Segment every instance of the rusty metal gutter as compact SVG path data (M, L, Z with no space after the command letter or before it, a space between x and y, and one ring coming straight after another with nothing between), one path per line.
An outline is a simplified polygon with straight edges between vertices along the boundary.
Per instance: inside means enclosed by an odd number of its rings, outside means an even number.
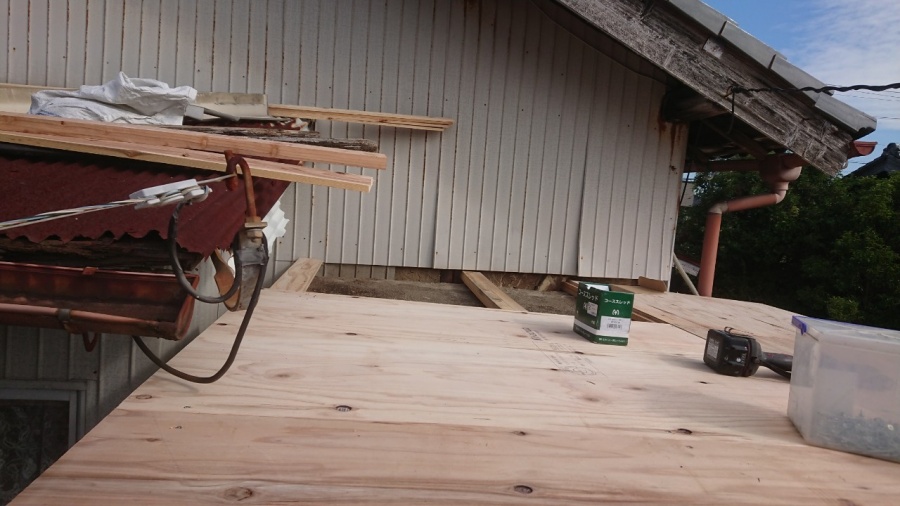
M173 275L144 273L0 262L0 324L62 329L75 334L97 333L132 334L178 340L185 336L192 317L194 301L181 287ZM195 289L200 277L188 273L187 278Z

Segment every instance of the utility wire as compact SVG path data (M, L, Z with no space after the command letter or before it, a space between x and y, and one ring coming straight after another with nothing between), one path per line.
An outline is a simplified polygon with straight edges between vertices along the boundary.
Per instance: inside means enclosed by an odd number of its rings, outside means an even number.
M104 204L90 205L60 210L46 212L23 218L0 222L0 231L69 217L126 206L145 203L158 198L158 196L147 197L121 200L111 202ZM233 174L226 175L197 182L197 187L205 187L212 183L217 182L233 177Z
M900 83L894 83L885 85L867 85L863 84L846 86L830 86L817 87L783 88L774 87L760 88L746 88L735 84L730 87L729 93L734 94L749 94L763 92L788 93L795 92L814 92L818 93L829 92L844 92L860 90L864 90L880 92L889 90L900 89Z

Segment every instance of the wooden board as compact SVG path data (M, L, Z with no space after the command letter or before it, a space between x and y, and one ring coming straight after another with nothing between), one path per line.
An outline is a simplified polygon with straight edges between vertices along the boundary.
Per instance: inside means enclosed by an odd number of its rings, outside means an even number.
M794 313L777 308L756 303L699 296L671 293L635 293L634 312L648 320L668 323L705 340L708 330L731 327L737 332L751 335L759 341L764 351L793 354L793 340L796 330L790 322Z
M501 289L489 280L480 272L462 271L461 276L462 281L472 292L486 307L506 310L527 312L527 310L516 302Z
M27 134L0 131L0 142L8 142L18 144L137 160L177 165L221 172L225 172L227 168L224 155L196 150L144 145L90 138L74 139L52 135ZM373 181L371 177L287 164L263 160L254 159L248 161L252 176L366 192L370 191Z
M766 370L749 379L715 375L702 364L703 345L693 336L665 324L634 323L627 348L593 344L571 333L572 317L353 297L266 290L232 370L215 385L193 385L158 372L20 495L15 505L46 504L267 504L302 502L316 504L595 504L609 503L718 505L723 504L893 504L900 493L900 465L805 445L786 416L789 383ZM208 373L221 365L242 314L228 312L177 356L171 365L195 373Z
M1 113L0 118L0 131L61 136L82 139L100 139L114 141L126 140L136 144L219 152L227 150L246 156L335 164L380 169L386 168L386 156L379 153L371 153L315 146L309 146L169 129L146 126L140 126L10 113Z
M323 261L319 259L301 258L289 267L276 281L271 288L276 290L280 290L296 292L305 292L323 264Z
M268 107L269 114L273 116L308 119L318 119L385 126L435 131L441 131L453 125L454 121L449 118L442 118L350 110L275 104Z

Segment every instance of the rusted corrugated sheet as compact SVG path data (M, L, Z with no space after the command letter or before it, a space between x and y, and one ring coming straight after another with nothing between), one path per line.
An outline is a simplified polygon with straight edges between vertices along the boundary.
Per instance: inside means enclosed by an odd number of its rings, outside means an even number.
M37 158L0 156L0 221L22 218L49 211L99 204L126 199L133 191L192 178L200 180L222 175L217 173L173 166L97 157ZM1 233L12 239L23 237L33 242L54 238L67 242L77 238L98 239L104 236L142 238L154 233L165 239L173 206L138 210L129 206L10 229ZM227 192L224 183L212 183L212 192L205 201L184 208L179 219L178 244L190 252L208 256L216 247L227 249L244 221L245 203L244 187L242 180L237 191ZM258 212L264 216L287 187L289 183L256 178L254 184Z

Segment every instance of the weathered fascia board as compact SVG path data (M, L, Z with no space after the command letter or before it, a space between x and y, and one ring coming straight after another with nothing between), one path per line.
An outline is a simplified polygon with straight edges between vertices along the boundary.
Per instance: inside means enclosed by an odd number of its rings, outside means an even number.
M639 55L647 59L709 100L729 110L732 105L727 91L734 83L750 89L782 85L771 81L775 76L736 50L729 50L725 43L720 43L724 49L719 58L702 49L711 35L689 21L683 19L666 4L660 4L641 17L645 2L641 0L557 0L562 4L614 38ZM766 93L749 95L740 94L735 97L735 116L772 140L786 147L823 172L834 175L846 166L848 146L853 142L853 137L816 112L812 105L787 94Z

